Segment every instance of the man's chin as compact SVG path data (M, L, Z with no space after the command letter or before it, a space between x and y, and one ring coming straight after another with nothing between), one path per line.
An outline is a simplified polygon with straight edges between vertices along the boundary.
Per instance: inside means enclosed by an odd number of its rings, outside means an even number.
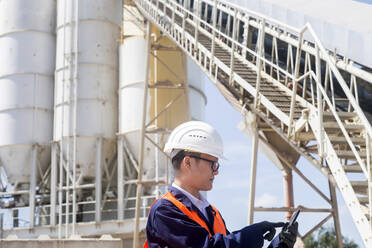
M212 184L208 186L207 186L205 190L203 191L208 191L212 190L213 186L213 184Z

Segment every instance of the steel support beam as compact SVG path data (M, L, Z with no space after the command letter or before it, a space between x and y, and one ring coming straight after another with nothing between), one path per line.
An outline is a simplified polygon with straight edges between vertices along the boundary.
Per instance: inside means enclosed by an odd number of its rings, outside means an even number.
M133 240L133 248L140 248L139 239L139 230L140 210L142 190L142 175L144 156L144 146L146 126L146 117L148 93L149 77L150 58L151 42L151 24L147 19L146 40L146 60L145 67L146 67L145 71L144 94L143 98L142 123L141 134L139 148L139 152L138 177L136 197L135 220L135 226Z
M29 190L30 190L29 194L30 220L30 228L33 228L35 224L35 204L36 190L37 170L37 157L38 149L37 145L33 145L32 150L31 164L30 171L31 169L30 178L30 186Z
M96 144L96 153L95 174L95 221L97 222L101 222L101 210L102 190L102 146L103 138L101 137L97 139Z
M336 236L338 247L339 248L343 248L342 236L341 231L341 227L339 219L339 215L338 208L336 191L335 186L330 183L329 182L329 187L332 204L333 214L334 225Z
M288 168L286 168L283 172L283 183L285 199L285 207L290 208L294 208L294 204L293 185L293 181L292 170ZM293 213L289 211L286 214L286 218L288 222L292 215L292 214Z
M56 223L56 210L57 190L57 144L53 142L51 146L52 151L51 156L51 193L50 200L51 204L50 213L50 225L55 227Z
M124 157L123 148L123 137L120 135L118 138L118 176L117 180L118 180L117 184L118 198L118 220L121 221L124 219L124 160L123 155Z
M255 119L255 126L253 138L252 143L251 163L250 180L250 187L249 202L249 206L248 223L249 225L253 224L254 214L255 195L256 181L257 160L258 146L258 136L257 123Z

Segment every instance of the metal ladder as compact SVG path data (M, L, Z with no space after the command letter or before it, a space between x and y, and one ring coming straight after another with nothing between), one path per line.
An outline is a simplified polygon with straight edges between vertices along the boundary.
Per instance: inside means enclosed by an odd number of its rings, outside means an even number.
M292 27L262 15L223 1L209 0L180 1L170 0L132 0L146 19L159 28L189 56L193 59L217 86L228 101L237 108L243 108L252 112L269 127L277 133L325 175L341 192L364 242L367 247L372 247L372 233L371 229L372 207L371 138L372 127L359 106L358 99L357 82L362 81L372 84L372 76L334 52L326 50L309 24L300 29ZM358 174L361 180L353 181L347 176L351 174Z

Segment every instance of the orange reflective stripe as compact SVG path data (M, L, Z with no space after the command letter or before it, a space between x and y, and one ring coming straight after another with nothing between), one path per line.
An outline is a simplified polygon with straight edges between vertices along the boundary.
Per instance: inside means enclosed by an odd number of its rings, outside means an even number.
M147 240L146 240L143 246L143 248L148 248L148 244Z
M207 225L204 220L201 219L197 213L198 212L192 211L190 211L185 205L180 202L169 192L162 197L162 198L166 199L170 201L176 206L186 215L191 219L198 223L201 226L207 230L209 234L209 238L210 237L212 236Z
M187 216L191 219L198 223L201 226L208 231L209 235L209 239L212 236L207 225L203 219L201 219L196 211L191 211L183 204L179 201L169 192L160 198L168 199L171 202L177 207ZM216 214L214 217L214 222L213 229L214 233L220 233L224 235L227 235L226 230L226 228L222 218L219 212L215 207L211 205ZM148 248L148 247L147 239L143 246L143 248ZM158 199L154 201L153 205ZM151 212L151 207L150 210Z
M226 230L226 228L222 218L219 212L215 207L211 205L216 214L214 219L214 223L213 228L215 233L220 233L226 235L227 235Z

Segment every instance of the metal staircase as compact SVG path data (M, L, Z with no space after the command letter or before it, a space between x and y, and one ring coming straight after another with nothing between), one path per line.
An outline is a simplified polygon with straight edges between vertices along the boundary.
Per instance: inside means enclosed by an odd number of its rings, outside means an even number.
M372 207L371 138L372 127L359 106L358 100L357 81L372 83L372 75L364 71L336 53L325 49L309 24L299 30L259 14L223 1L197 0L192 1L158 0L132 0L146 19L159 28L199 65L220 90L223 95L237 108L242 108L251 111L270 128L276 132L303 156L318 168L341 192L364 242L367 247L372 247L372 233L371 229ZM359 180L350 180L350 174Z

